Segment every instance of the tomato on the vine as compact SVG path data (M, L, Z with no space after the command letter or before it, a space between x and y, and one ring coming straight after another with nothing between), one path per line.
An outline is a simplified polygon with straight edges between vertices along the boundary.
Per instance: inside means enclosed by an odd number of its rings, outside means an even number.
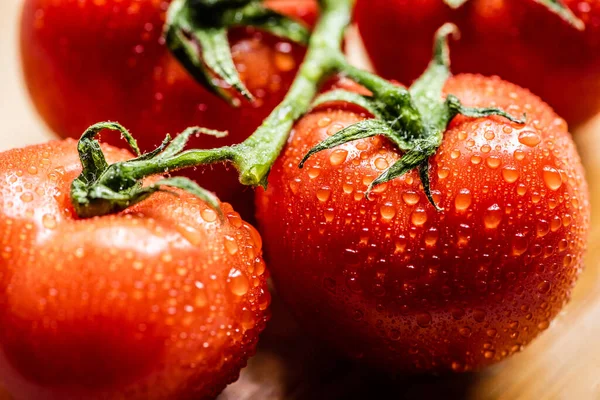
M259 234L225 203L221 204L224 218L202 201L187 192L158 193L120 213L85 219L77 218L69 196L70 184L82 169L75 140L67 139L0 153L0 354L0 379L15 400L118 399L212 399L229 383L237 379L240 370L255 350L258 337L268 318L269 296ZM102 149L110 162L131 159L130 152L103 145Z
M300 170L298 164L312 147L350 125L369 118L369 113L339 102L321 105L297 123L286 148L270 173L268 189L257 194L258 217L274 282L279 294L307 329L345 354L394 371L473 370L492 364L521 349L547 327L567 301L580 270L589 224L589 200L583 169L565 123L543 101L526 90L500 79L465 74L448 79L444 91L471 107L497 106L515 116L527 115L524 126L498 116L473 118L457 115L443 134L441 146L429 161L433 201L444 210L438 212L426 198L417 170L375 187L367 199L365 192L375 178L401 158L390 141L379 136L357 140L314 154Z
M171 0L108 0L104 1L26 0L22 14L20 39L22 64L26 83L36 108L50 128L60 136L78 138L83 130L100 120L118 121L129 128L138 139L142 150L150 150L163 139L166 133L177 133L191 125L229 131L229 136L223 140L201 137L191 142L194 148L208 148L237 143L249 136L284 96L305 53L302 47L274 37L257 29L243 28L234 29L229 35L233 58L243 82L256 98L255 104L242 100L239 108L234 108L199 85L169 52L162 37L166 14ZM247 214L250 192L243 193L234 171L226 173L223 166L214 171L188 171L187 175L194 178L202 185L217 192L221 198ZM315 0L268 0L267 6L313 25L317 8ZM111 144L123 146L111 137L107 139Z
M453 11L443 0L406 1L396 0L357 0L356 16L359 29L377 71L387 78L396 79L407 84L417 78L429 61L429 42L434 32L444 22L454 22L461 30L461 39L453 47L453 70L457 72L470 72L497 76L527 88L550 104L560 116L566 118L569 123L579 123L600 112L600 0L565 0L561 1L585 24L585 29L581 32L535 0L469 0Z

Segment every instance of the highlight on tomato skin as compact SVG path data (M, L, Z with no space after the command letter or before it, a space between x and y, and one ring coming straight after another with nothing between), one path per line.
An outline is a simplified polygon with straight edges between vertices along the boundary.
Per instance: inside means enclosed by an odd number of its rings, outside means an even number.
M256 99L255 104L241 100L240 107L234 108L199 85L169 52L162 38L166 14L171 0L129 0L83 1L25 0L23 6L20 29L21 60L26 86L36 109L52 131L62 137L77 138L89 126L99 121L117 121L130 129L138 140L143 151L152 150L168 133L175 134L190 126L201 126L230 132L226 139L202 137L192 140L191 146L195 148L212 148L241 142L250 135L275 106L282 100L304 55L304 48L255 29L236 29L229 35L234 61L243 81ZM216 192L223 201L230 202L246 219L253 216L251 192L239 184L234 168L215 167L190 170L185 173L199 182L201 186ZM274 9L312 25L316 20L317 6L314 0L271 0L265 3ZM122 148L122 143L112 137L106 137L108 143Z
M211 399L237 377L256 347L258 337L269 317L268 308L270 301L259 233L226 203L220 204L225 217L222 222L215 211L193 195L172 188L170 193L160 192L120 213L86 219L76 217L69 195L70 186L81 170L76 141L66 139L0 153L0 323L0 381L15 400L122 399ZM109 162L123 161L133 156L127 151L102 144L102 149Z
M364 194L371 182L401 156L388 140L379 136L350 142L313 155L300 170L297 165L312 147L349 125L370 117L368 113L332 103L321 106L297 122L288 144L270 173L268 189L257 193L258 218L275 287L305 330L324 340L342 354L392 372L472 371L480 369L518 352L546 328L569 300L571 290L581 270L590 219L589 195L582 165L565 123L543 101L526 90L499 79L466 74L451 77L444 88L470 107L498 106L515 115L528 115L524 126L499 117L475 118L456 116L444 134L442 145L430 161L433 198L443 211L436 211L425 197L417 170L375 188L367 201Z
M586 28L581 31L570 25L535 0L508 0L500 2L489 0L469 0L453 11L443 0L402 1L398 0L357 0L355 11L356 22L368 53L378 73L387 78L409 84L420 75L430 59L429 45L432 35L442 23L454 22L461 31L461 38L453 44L453 71L495 75L529 89L550 104L556 112L573 126L584 122L600 112L600 0L561 0L583 23Z

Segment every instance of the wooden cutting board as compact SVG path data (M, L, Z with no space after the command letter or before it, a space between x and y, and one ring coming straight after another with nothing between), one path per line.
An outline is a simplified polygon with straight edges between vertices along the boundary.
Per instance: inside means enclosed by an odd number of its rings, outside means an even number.
M592 228L586 262L587 268L580 280L570 304L547 331L521 353L504 362L481 373L435 377L426 376L390 378L345 361L337 359L326 350L304 336L299 328L276 299L273 305L273 319L262 337L258 353L243 371L238 382L228 387L218 400L293 400L380 399L467 399L496 400L531 399L600 400L600 290L600 172L600 116L573 132L587 170L592 200ZM53 138L32 110L22 85L17 60L17 25L20 0L0 0L0 121L2 128L0 135L0 151ZM0 389L0 400L10 400L9 396Z

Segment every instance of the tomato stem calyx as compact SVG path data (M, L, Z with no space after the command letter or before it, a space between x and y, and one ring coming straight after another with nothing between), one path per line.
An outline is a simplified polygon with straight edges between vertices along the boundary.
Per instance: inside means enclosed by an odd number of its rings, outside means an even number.
M349 77L372 92L370 97L340 90L327 93L317 98L314 104L318 105L333 101L343 101L353 103L369 112L374 117L349 126L324 140L309 151L298 166L302 168L307 160L316 153L352 141L379 135L384 136L404 152L401 158L376 178L369 186L365 194L368 197L374 187L394 179L412 170L417 169L426 195L429 201L437 210L441 211L434 200L431 190L429 175L429 159L437 150L443 141L443 134L451 120L459 114L475 118L498 115L520 125L524 122L497 108L471 108L463 106L458 98L450 94L444 100L442 95L445 83L451 75L449 67L450 63L448 37L459 32L454 24L445 24L438 30L434 43L433 59L424 73L409 89L395 85L369 73L343 64L338 68Z
M161 179L149 185L143 186L143 179L149 176L169 172L164 166L180 156L190 136L197 134L206 134L218 137L224 136L223 132L209 130L202 128L189 128L173 140L168 136L158 148L150 153L140 154L136 141L124 127L117 123L109 122L102 122L89 127L78 142L78 150L83 169L81 174L71 184L71 201L79 218L88 218L118 212L144 200L154 193L160 191L170 192L167 188L178 188L193 194L205 202L222 216L219 201L215 195L185 177L176 177ZM134 159L108 165L96 136L104 129L119 131L138 157Z
M305 45L310 37L309 29L300 22L276 12L266 7L258 0L175 0L170 5L165 26L165 38L168 48L192 76L205 87L234 106L239 105L239 99L235 97L229 88L232 88L248 100L254 101L254 97L242 82L233 60L228 39L228 33L231 28L242 26L252 26L283 38Z

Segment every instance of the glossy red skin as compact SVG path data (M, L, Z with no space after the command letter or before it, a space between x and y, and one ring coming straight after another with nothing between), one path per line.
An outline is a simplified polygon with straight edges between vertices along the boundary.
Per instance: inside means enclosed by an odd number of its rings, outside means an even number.
M450 125L440 148L430 163L435 202L446 210L438 212L427 202L415 171L376 188L369 201L363 197L368 184L399 156L390 143L380 137L356 141L313 156L301 170L297 164L311 147L342 127L366 118L359 112L333 106L312 112L297 123L287 146L270 173L268 191L257 193L257 214L266 245L266 254L276 288L304 327L346 355L393 372L478 370L518 351L544 330L568 300L573 286L581 270L590 213L587 187L582 166L564 122L544 103L528 91L499 79L470 75L451 77L445 88L470 106L500 106L515 116L527 112L527 126L520 126L498 117L471 119L457 116ZM519 136L531 145L536 137L542 141L531 147L520 142Z
M207 399L215 397L227 384L237 379L240 370L255 350L258 337L268 318L269 296L261 253L261 236L225 203L221 204L227 219L222 223L207 205L191 195L181 192L178 197L164 193L159 193L119 214L84 220L76 219L68 196L70 183L81 171L74 140L69 139L0 153L0 327L0 380L16 400L119 399ZM127 151L103 146L109 161L124 160L131 156Z
M454 72L469 72L494 75L528 88L547 102L571 124L581 123L600 111L600 0L564 0L565 4L586 24L586 30L582 32L576 30L533 0L470 0L457 10L452 10L441 0L357 0L356 17L360 31L377 71L386 77L409 83L418 77L426 67L431 57L431 44L434 33L444 22L454 22L461 31L460 39L452 44L452 68Z
M165 16L170 0L107 0L99 2L92 0L25 0L21 23L21 57L26 84L34 104L44 120L54 132L63 137L79 138L85 129L96 122L108 120L120 122L134 134L143 150L153 150L164 138L167 133L177 134L191 125L229 131L229 136L223 140L202 136L190 142L189 147L207 148L238 143L248 137L285 95L304 53L304 49L258 31L238 30L230 35L234 60L245 84L258 99L256 105L243 101L241 107L235 109L197 84L169 52L161 38ZM193 169L184 173L219 195L222 200L230 202L245 216L252 214L252 192L239 184L234 168L227 172L223 166ZM314 0L281 1L271 0L269 4L274 8L313 24L317 9ZM117 136L109 136L105 141L123 148Z

